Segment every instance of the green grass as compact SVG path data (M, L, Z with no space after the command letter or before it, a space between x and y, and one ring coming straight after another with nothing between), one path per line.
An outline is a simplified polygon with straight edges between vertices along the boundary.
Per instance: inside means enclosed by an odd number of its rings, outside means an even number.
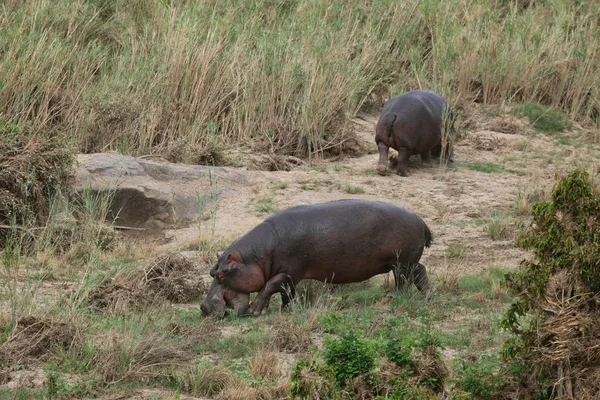
M464 245L460 243L454 243L456 244L449 245L446 249L446 254L450 257L459 257L463 255L465 253L466 249Z
M258 215L272 214L278 211L278 210L274 203L274 196L265 196L256 199L256 210Z
M343 184L339 183L334 185L336 189L349 194L361 194L365 193L365 191L363 187L358 185L347 184Z
M538 103L527 103L513 108L513 113L527 117L533 127L544 132L553 133L561 132L572 127L572 123L562 112L554 110Z
M472 170L487 173L510 173L522 176L527 174L525 171L506 168L500 165L489 162L475 162L463 161L454 162L457 167L463 167Z

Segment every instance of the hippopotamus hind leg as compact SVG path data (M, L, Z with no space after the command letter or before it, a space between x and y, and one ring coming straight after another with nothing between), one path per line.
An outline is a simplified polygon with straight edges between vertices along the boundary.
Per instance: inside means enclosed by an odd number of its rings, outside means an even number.
M396 286L396 290L404 292L408 290L413 283L414 283L418 290L422 292L429 290L429 282L426 270L424 264L418 263L414 265L405 266L401 265L395 265L393 270Z
M423 165L431 166L431 157L429 151L427 151L422 153L421 154L421 160Z
M405 147L400 147L398 150L398 157L397 174L401 176L406 177L410 175L408 168L409 160L412 153L411 150Z

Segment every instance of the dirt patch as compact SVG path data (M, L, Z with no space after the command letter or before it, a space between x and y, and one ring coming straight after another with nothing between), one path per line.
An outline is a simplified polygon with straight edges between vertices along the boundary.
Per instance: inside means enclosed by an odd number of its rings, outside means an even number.
M142 309L166 300L176 303L184 303L193 301L206 293L207 287L197 266L187 258L177 253L171 253L156 258L143 266L128 273L120 273L101 284L90 292L89 298L93 305L107 314L118 315L136 309Z

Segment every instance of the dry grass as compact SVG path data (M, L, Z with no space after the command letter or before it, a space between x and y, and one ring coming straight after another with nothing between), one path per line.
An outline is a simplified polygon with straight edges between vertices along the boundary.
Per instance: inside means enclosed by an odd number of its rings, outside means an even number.
M474 148L478 150L493 151L506 145L506 142L495 135L488 135L479 134L475 135L470 135L469 139Z
M71 322L48 318L37 317L29 315L21 317L17 320L12 328L5 326L3 330L9 332L7 338L0 346L0 361L4 367L27 362L47 360L60 346L64 349L76 349L82 346L83 340L83 328Z
M195 264L180 254L168 254L159 257L130 272L119 273L90 291L89 298L95 307L110 315L120 315L136 309L144 309L165 300L177 303L183 303L193 301L206 292L207 288Z
M214 396L222 392L236 383L236 379L229 369L222 366L215 365L199 364L177 371L173 374L173 378L184 392L198 396Z
M125 380L145 380L155 377L169 377L174 369L181 368L194 357L190 350L195 342L191 337L173 337L169 332L149 329L138 331L134 328L124 332L111 332L104 338L96 355L97 365L95 372L104 384L110 385Z
M461 265L462 262L454 261L452 263L448 263L448 259L444 258L444 263L437 274L439 281L439 285L442 290L451 292L456 293L460 292L459 284Z
M272 344L277 350L282 352L297 353L307 351L311 343L310 338L310 333L316 325L316 320L314 326L309 319L308 319L300 323L294 321L281 314L279 314L274 320L270 328L272 336Z
M597 47L598 25L589 23L597 18L599 10L594 4L559 1L559 5L540 3L516 13L508 3L493 7L482 1L419 2L415 0L399 3L377 1L367 7L361 2L289 1L258 3L252 0L166 3L156 0L125 7L118 2L91 2L80 0L6 2L0 18L5 34L0 40L6 51L0 55L0 74L3 89L0 98L0 113L20 124L31 124L34 132L51 136L59 131L68 132L80 150L90 152L111 149L140 154L163 152L175 159L204 163L223 163L223 145L241 143L256 150L311 157L354 150L350 118L360 110L381 107L382 98L411 88L432 88L447 95L460 109L473 100L487 103L540 102L587 122L598 110L597 80L600 57ZM514 122L500 121L496 129L505 133L517 129Z
M249 371L253 376L257 378L261 377L271 379L277 379L281 374L279 362L277 357L277 353L267 348L264 348L255 353L250 362Z
M596 399L600 389L600 327L598 323L600 316L600 295L592 293L583 283L575 271L564 269L552 276L547 284L544 295L536 306L543 317L539 319L540 323L534 332L536 347L529 350L526 362L547 375L542 377L543 382L539 382L537 377L531 375L528 388L521 386L516 382L512 382L513 386L509 386L510 392L521 397L533 395L529 389L552 384L556 398L577 399Z

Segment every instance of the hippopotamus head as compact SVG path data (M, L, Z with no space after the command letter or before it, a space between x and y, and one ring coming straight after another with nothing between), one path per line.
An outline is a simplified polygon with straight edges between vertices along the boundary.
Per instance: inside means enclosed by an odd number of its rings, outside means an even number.
M257 263L244 263L240 253L236 251L227 251L218 255L218 261L210 271L210 275L214 278L212 285L201 307L203 314L207 316L209 315L224 316L226 308L231 308L235 310L238 315L244 314L247 310L249 306L249 294L260 291L265 283L264 275L260 267Z
M204 316L210 316L225 317L226 308L232 309L239 315L245 314L249 306L249 293L239 293L227 288L215 278L203 303L200 308Z

